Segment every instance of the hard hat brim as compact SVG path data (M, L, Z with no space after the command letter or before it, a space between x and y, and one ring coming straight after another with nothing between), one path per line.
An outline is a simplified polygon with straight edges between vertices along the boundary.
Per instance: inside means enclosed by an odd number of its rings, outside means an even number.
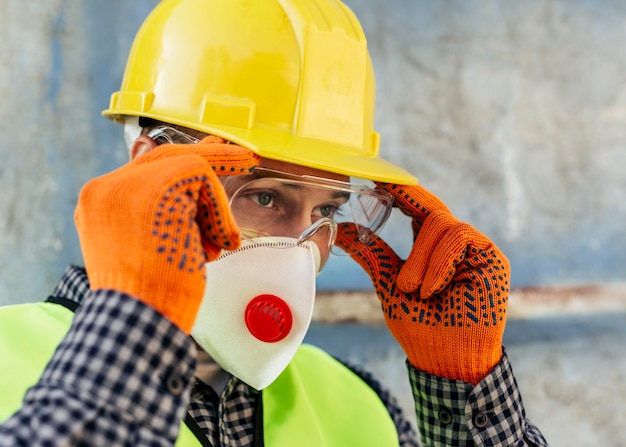
M351 147L347 145L311 138L296 137L288 132L278 132L274 129L268 129L258 126L249 129L233 128L225 126L208 125L201 127L196 123L168 120L168 122L218 136L247 148L262 157L283 161L343 175L352 176L369 180L404 185L414 185L418 183L418 178L402 168L375 155L371 157L364 157L362 150ZM118 109L114 113L111 109L102 111L102 115L116 122L124 122L127 116L137 115L136 111L129 110L127 115ZM162 120L161 116L146 114L147 118Z

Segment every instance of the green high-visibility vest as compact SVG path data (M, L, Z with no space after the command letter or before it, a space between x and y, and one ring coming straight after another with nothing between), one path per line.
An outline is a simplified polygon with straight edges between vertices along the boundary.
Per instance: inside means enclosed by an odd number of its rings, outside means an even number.
M290 364L274 383L262 391L263 425L263 444L257 439L258 444L270 447L353 447L382 447L398 445L398 435L393 421L382 401L371 388L350 370L326 353L310 345L303 345ZM36 383L56 347L69 329L74 313L62 305L47 302L0 307L0 397L0 421L5 420L20 407L26 390ZM202 444L183 421L176 446L181 447L201 446Z

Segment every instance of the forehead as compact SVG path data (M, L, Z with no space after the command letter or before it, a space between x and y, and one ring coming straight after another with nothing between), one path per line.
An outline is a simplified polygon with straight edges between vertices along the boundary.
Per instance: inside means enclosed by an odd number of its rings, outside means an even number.
M260 161L260 166L265 168L272 169L287 173L299 175L305 175L318 177L341 181L345 182L349 182L350 178L347 176L326 171L294 164L282 161L268 159L263 157Z

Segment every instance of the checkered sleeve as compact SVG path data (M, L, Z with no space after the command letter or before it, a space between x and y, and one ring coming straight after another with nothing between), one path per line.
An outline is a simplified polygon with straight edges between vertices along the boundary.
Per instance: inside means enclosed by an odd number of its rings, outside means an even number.
M190 384L195 366L195 349L190 338L150 307L129 296L114 291L98 291L88 294L77 311L70 330L57 349L37 384L27 392L22 408L0 426L0 446L37 446L60 445L86 446L127 445L158 446L173 445L187 404Z
M446 379L428 374L414 368L408 364L409 376L415 400L418 425L424 446L548 446L547 442L538 429L528 421L516 381L508 358L505 351L503 358L490 374L475 387L465 382Z

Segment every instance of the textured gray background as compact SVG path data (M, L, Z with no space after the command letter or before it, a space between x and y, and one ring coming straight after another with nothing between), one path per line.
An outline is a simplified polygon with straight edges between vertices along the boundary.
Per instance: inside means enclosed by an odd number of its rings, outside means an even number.
M618 282L626 280L626 177L622 171L626 161L625 91L626 67L626 3L619 1L597 0L502 2L484 1L349 0L367 34L377 74L378 95L377 126L382 135L382 154L414 172L458 214L491 236L513 261L513 286L526 286ZM99 116L110 96L119 86L125 58L136 28L157 0L109 1L53 0L41 1L1 0L0 5L0 92L2 99L0 121L0 303L36 299L51 288L67 262L81 263L72 217L77 192L84 182L125 162L126 156L120 128ZM369 288L368 279L348 258L332 263L318 285L324 290ZM406 253L407 222L394 217L387 229L388 237L401 253Z

